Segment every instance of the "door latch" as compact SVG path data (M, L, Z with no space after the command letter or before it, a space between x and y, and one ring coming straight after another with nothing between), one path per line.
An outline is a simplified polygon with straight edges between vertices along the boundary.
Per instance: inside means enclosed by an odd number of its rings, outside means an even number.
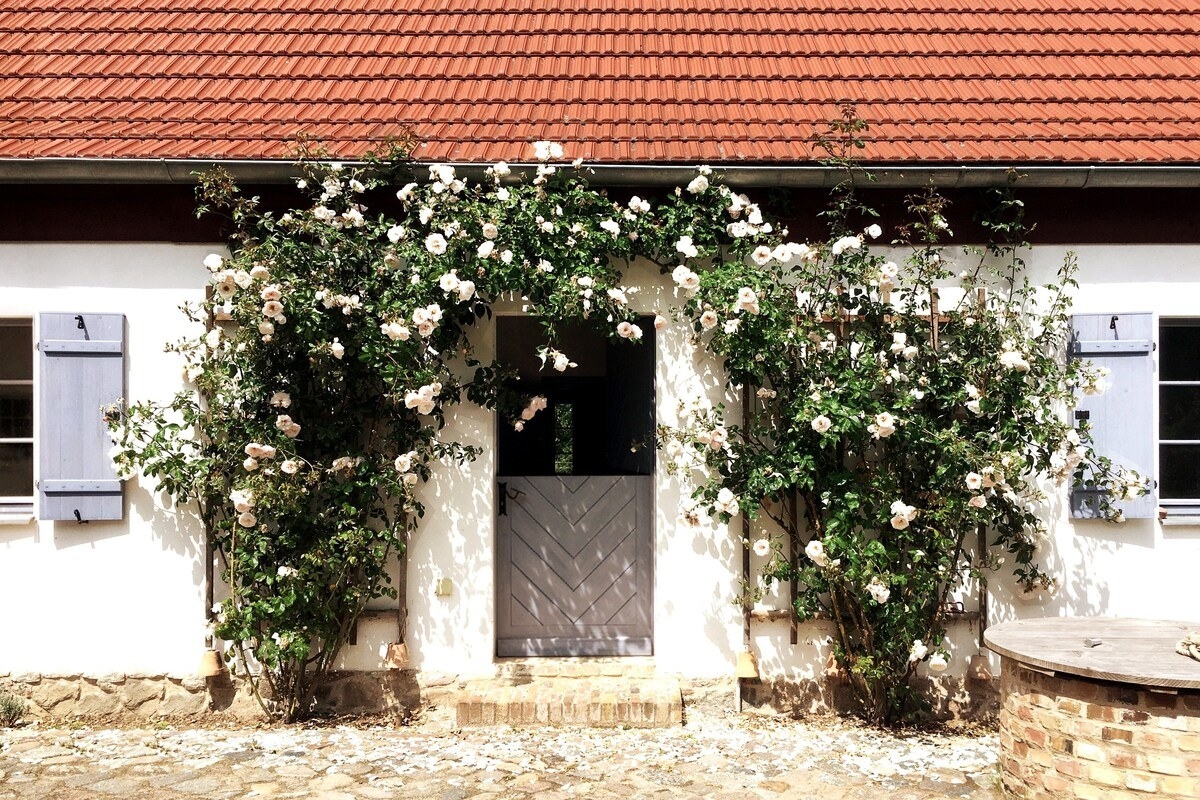
M509 499L517 500L524 495L524 492L515 489L509 490L506 482L499 482L499 492L497 512L498 516L507 516L507 504Z

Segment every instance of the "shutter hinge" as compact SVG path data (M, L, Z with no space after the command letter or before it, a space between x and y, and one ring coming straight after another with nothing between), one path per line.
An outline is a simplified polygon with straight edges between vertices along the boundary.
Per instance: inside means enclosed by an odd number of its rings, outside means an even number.
M1090 411L1086 410L1075 410L1075 420L1086 420L1090 419Z

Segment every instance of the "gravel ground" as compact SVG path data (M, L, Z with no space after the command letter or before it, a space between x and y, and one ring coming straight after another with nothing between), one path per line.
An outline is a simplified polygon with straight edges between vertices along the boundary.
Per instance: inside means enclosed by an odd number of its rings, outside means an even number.
M450 716L433 714L415 724L403 727L360 721L345 725L227 728L207 722L203 727L110 728L81 724L69 727L33 725L0 731L0 798L85 798L128 797L140 800L195 798L308 797L335 800L362 798L418 798L428 800L536 797L540 800L662 797L749 798L964 798L998 800L997 737L993 731L917 731L889 735L845 719L829 717L802 719L690 712L684 727L652 730L471 728L457 731Z

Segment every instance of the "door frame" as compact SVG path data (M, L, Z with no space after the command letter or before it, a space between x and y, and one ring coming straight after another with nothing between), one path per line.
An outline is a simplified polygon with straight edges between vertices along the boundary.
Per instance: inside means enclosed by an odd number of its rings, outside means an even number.
M644 485L644 497L636 500L646 519L645 559L647 571L645 590L648 607L646 637L635 637L641 641L602 638L591 640L585 637L576 639L569 651L551 642L538 642L534 636L525 647L501 647L500 628L502 579L501 572L504 563L511 563L511 551L506 548L502 554L500 510L504 501L500 496L500 483L506 477L499 474L499 428L506 423L498 414L493 414L495 448L493 487L494 494L493 531L493 651L496 658L527 657L618 657L653 656L655 649L655 632L657 576L657 516L659 497L659 469L656 457L648 474L637 476ZM636 346L651 347L649 399L655 425L659 414L658 370L660 357L658 340L653 325L653 316L639 315L638 323L644 331L650 331L650 342L639 342ZM518 311L497 312L492 330L494 346L498 343L501 320L531 317Z

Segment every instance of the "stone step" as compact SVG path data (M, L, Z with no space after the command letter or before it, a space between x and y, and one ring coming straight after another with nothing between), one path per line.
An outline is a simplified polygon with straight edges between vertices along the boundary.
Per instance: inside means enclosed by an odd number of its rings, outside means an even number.
M660 676L645 677L559 677L537 678L521 683L498 679L471 681L459 692L456 702L456 720L459 727L496 725L513 726L571 726L651 728L682 725L682 697L679 680Z
M597 677L630 678L653 678L657 673L653 658L643 657L536 657L532 658L505 658L496 660L496 675L498 679L518 683L523 683L536 678L580 678Z

